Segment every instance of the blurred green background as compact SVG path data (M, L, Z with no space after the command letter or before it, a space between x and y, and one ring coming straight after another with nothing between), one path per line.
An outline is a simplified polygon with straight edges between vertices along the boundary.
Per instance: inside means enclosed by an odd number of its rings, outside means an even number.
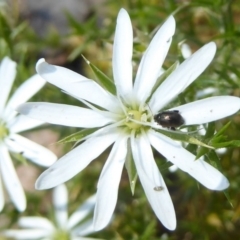
M188 44L193 52L210 41L215 41L218 49L214 60L207 69L182 95L186 102L195 100L198 92L207 88L212 88L216 91L212 95L227 95L240 96L240 1L222 0L209 1L205 0L123 0L89 1L87 7L82 7L87 1L76 0L79 11L74 12L69 8L60 7L54 0L51 7L42 6L35 8L24 5L23 1L2 1L0 3L0 59L7 55L18 63L18 72L13 91L25 80L35 73L35 65L38 59L44 57L49 63L64 66L91 78L95 77L83 59L82 54L106 74L112 78L111 61L112 45L118 11L123 7L127 10L130 15L134 30L134 69L136 70L143 52L148 45L156 27L160 26L170 14L174 14L176 21L176 32L168 55L163 68L168 68L177 60L183 61L179 49L179 43L183 41ZM136 187L135 195L132 196L126 171L123 172L114 219L110 225L103 231L90 235L97 238L123 240L143 240L147 239L156 240L203 240L240 239L240 153L239 148L229 148L225 153L219 156L220 160L221 170L230 182L230 186L226 193L230 196L228 200L223 192L210 191L200 185L188 175L180 171L172 172L165 169L161 171L168 187L175 207L177 218L177 228L173 232L166 230L157 219L150 206L139 182ZM51 191L34 191L34 183L37 177L43 170L29 162L24 165L16 159L14 163L27 195L28 201L27 210L21 214L15 210L9 201L0 215L0 230L16 228L16 222L20 216L43 216L53 218ZM73 212L86 198L96 192L98 178L109 151L107 150L100 157L94 161L82 172L66 183L69 193L69 213ZM79 130L75 128L55 126L47 126L24 134L28 137L52 149L59 157L72 149L73 144L56 144L57 141ZM58 88L48 84L31 100L79 105L80 102L61 92ZM237 113L235 116L216 123L216 130L220 128L230 120L231 124L226 133L229 139L240 139L240 118ZM155 158L160 169L165 160L156 153Z

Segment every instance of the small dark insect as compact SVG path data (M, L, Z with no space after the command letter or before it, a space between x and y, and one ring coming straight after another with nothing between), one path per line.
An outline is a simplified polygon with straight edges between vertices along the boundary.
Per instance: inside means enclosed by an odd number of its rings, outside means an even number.
M157 186L153 188L155 191L161 191L165 188L161 186Z
M155 115L154 114L154 119L157 123L163 127L169 128L173 130L175 130L175 128L180 126L184 124L184 120L182 116L180 114L178 110L175 110L171 111L167 111L161 112Z

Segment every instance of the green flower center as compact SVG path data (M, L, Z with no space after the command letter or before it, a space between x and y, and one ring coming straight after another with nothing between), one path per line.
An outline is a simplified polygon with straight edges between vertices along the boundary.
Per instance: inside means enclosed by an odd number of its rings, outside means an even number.
M131 129L138 129L144 126L142 125L144 124L138 123L139 122L147 122L149 120L147 116L147 112L145 111L131 110L127 112L127 115L125 123L126 126ZM135 121L139 121L137 122Z
M71 240L71 237L69 233L63 230L59 230L55 232L52 238L54 240Z
M8 128L7 128L5 123L0 119L0 141L2 141L5 137L9 135L9 131Z

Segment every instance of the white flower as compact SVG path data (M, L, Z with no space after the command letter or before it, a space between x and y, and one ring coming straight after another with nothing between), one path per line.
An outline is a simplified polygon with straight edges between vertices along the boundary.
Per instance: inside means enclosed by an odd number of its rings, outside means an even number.
M0 181L0 212L4 206L4 198L1 179L2 180L11 200L19 212L20 211L24 211L26 207L26 201L24 192L16 173L10 156L8 151L19 153L33 162L42 166L48 167L55 162L57 158L52 152L45 148L19 135L18 133L40 125L43 123L21 115L17 115L17 113L14 109L20 104L25 102L35 94L38 90L42 88L46 81L38 75L33 76L21 85L8 101L8 97L12 87L16 73L16 63L11 60L6 56L2 61L0 68L0 174L1 172Z
M45 79L86 104L90 109L74 106L69 106L61 104L41 103L29 103L19 106L18 111L23 114L49 123L86 128L101 128L85 138L83 143L61 158L40 176L36 183L36 189L44 189L53 187L70 179L85 168L88 164L96 158L107 148L113 144L111 152L102 171L98 184L96 205L94 215L94 229L99 230L105 227L110 220L116 205L120 180L124 164L130 150L133 156L138 175L151 206L156 215L166 228L173 230L176 226L176 218L174 208L168 190L155 162L151 146L179 168L186 172L206 187L213 190L223 190L229 186L229 182L219 171L203 160L196 160L194 155L182 147L181 143L175 141L157 131L161 126L154 122L153 117L198 77L213 59L217 47L213 42L206 45L199 50L186 60L152 93L163 62L170 46L171 40L175 30L175 20L171 15L155 35L143 56L134 83L132 81L132 55L133 33L130 18L123 8L118 15L113 52L113 72L117 93L117 97L102 88L95 82L65 68L47 64L43 59L37 63L37 72ZM201 124L213 121L233 114L240 108L239 98L227 96L220 96L202 100L176 107L169 110L179 110L187 125ZM99 106L99 109L93 105Z
M55 213L55 220L56 224L53 223L46 218L42 217L20 217L18 224L23 229L13 230L6 230L1 233L3 236L12 238L20 240L32 240L36 239L49 240L75 240L94 239L82 237L90 234L94 232L92 224L92 220L88 220L79 225L79 223L87 217L92 211L94 207L96 199L96 196L94 195L89 198L68 218L68 194L66 186L64 185L60 185L53 190L53 202Z

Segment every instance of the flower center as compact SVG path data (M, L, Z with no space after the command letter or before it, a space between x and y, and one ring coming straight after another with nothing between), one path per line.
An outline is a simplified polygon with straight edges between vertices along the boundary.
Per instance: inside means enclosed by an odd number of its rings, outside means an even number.
M141 123L137 123L136 121L143 122L147 122L147 116L146 112L143 112L135 110L131 110L127 112L127 115L125 125L129 127L131 129L138 129L143 126L142 125Z
M52 239L55 240L71 240L70 234L69 233L64 231L65 230L57 230L59 231L55 232Z
M7 135L8 137L9 132L7 127L6 126L5 122L3 122L0 118L0 141L3 140Z

